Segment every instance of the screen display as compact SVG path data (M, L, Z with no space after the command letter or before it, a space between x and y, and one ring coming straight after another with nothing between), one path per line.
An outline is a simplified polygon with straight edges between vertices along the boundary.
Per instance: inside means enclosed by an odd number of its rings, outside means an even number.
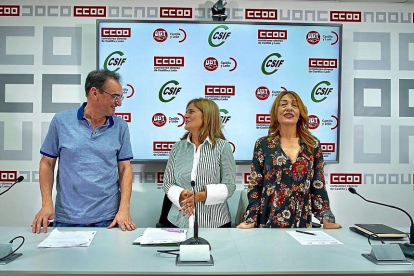
M232 146L236 162L251 162L255 140L268 134L270 119L269 113L272 103L281 91L290 90L297 92L307 107L311 133L320 140L325 162L338 162L339 136L341 47L341 36L342 26L338 24L299 24L228 22L160 21L97 20L97 68L119 72L122 77L124 100L115 113L129 123L134 159L138 161L166 161L173 144L185 134L185 107L191 99L203 97L214 100L219 107L224 135Z

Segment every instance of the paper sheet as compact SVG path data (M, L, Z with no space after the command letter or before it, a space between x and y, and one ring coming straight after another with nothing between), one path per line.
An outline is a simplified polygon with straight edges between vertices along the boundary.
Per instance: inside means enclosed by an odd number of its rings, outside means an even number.
M97 231L69 231L61 232L56 228L49 234L50 235L37 246L40 248L47 248L68 247L88 247L91 243Z
M175 228L147 228L142 235L136 239L133 243L135 244L139 243L143 245L156 244L167 244L178 243L186 240L186 236L187 230Z
M289 234L300 243L303 245L335 245L344 244L326 233L322 231L310 231L306 230L306 232L312 233L316 235L310 235L301 233L294 231L287 231L288 235Z

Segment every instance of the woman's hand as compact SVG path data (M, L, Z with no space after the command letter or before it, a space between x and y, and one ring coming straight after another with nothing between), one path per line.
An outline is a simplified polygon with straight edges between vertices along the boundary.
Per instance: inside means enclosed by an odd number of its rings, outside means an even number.
M337 223L329 222L325 221L324 223L323 221L323 228L326 229L337 229L342 228L341 224Z
M243 229L250 229L254 228L254 223L247 223L247 224L244 222L240 223L236 228Z
M181 208L179 210L183 215L188 217L194 214L193 209L193 192L188 190L183 190L180 195L180 197L179 199Z

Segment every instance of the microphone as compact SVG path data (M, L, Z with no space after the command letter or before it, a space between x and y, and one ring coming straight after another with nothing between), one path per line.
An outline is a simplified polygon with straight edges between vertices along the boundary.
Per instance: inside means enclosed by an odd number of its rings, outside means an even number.
M24 180L24 176L19 176L16 181L16 182L13 183L9 188L2 192L0 194L1 195L5 193L11 189L15 184L19 183Z
M192 188L194 200L194 237L188 239L180 243L180 252L176 259L176 266L185 266L189 265L192 266L196 265L205 266L213 266L214 262L213 258L210 254L211 247L208 241L198 236L198 220L196 203L195 198L196 195L195 190L195 181L191 181Z
M364 197L357 193L357 191L353 188L352 187L348 188L349 193L355 194L362 198L364 200L370 203L376 204L388 207L399 210L406 214L409 218L411 222L410 229L409 239L409 243L405 243L403 244L399 243L399 245L405 256L412 258L414 258L414 225L412 217L404 210L398 207L373 201L365 199Z

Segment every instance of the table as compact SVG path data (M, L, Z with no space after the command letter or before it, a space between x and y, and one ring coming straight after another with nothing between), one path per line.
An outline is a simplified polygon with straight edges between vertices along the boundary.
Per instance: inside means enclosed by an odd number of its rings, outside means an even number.
M155 253L159 249L170 249L172 247L131 245L133 241L145 230L141 228L131 232L123 232L119 229L93 228L98 231L90 247L85 248L37 248L38 245L48 234L33 234L29 227L0 227L0 243L7 243L16 236L23 235L27 240L19 252L24 255L7 265L0 265L0 275L82 275L100 274L111 275L248 275L256 274L261 275L320 275L325 274L348 275L367 275L414 274L414 266L408 265L376 265L363 258L360 253L370 253L370 246L365 237L356 234L345 228L334 230L322 230L345 244L341 245L311 246L303 246L290 236L285 229L256 229L244 230L232 228L228 229L199 229L200 236L208 240L211 244L215 265L211 267L176 267L174 256ZM62 231L69 230L82 230L79 228L58 228ZM193 235L191 229L187 236Z

